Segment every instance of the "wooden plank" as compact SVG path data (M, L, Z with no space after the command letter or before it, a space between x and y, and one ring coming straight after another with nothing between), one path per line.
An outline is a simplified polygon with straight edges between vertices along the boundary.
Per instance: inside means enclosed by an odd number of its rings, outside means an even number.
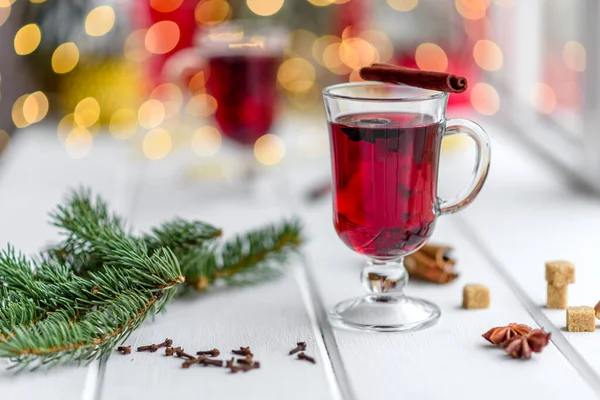
M218 358L230 358L229 350L241 346L251 346L257 360L261 362L261 369L244 374L231 375L225 369L196 367L185 370L180 367L181 360L166 357L162 354L133 353L129 356L112 355L107 363L102 392L102 399L116 399L135 398L160 399L177 394L196 393L207 398L279 398L294 399L317 398L337 398L337 392L328 369L328 361L316 332L314 322L307 310L303 294L296 280L298 275L288 272L280 279L250 287L214 290L208 293L174 301L167 308L166 313L147 323L134 333L128 342L134 347L163 340L168 337L191 352L202 349L219 348L224 355ZM261 196L259 200L241 192L223 197L217 191L211 193L208 185L180 180L176 172L169 181L152 179L157 175L149 169L136 206L134 225L142 231L175 215L208 221L223 228L227 236L279 219L286 212ZM309 352L317 358L317 366L298 360L286 354L299 341L307 341ZM172 163L165 163L164 168L172 168ZM287 269L298 268L297 264Z
M49 127L31 127L15 137L0 163L0 245L3 249L8 242L27 253L35 253L59 239L55 228L49 227L47 213L58 204L70 188L75 188L84 183L113 202L120 212L127 207L125 200L119 197L126 185L125 164L127 154L121 146L116 148L110 140L100 139L87 157L76 161L68 156L54 135L50 135ZM26 399L40 397L47 399L94 399L99 364L95 363L87 367L61 367L54 370L16 375L5 368L9 365L6 360L0 360L0 391L2 399Z
M600 350L600 342L596 333L565 333L565 310L546 310L546 283L544 277L544 262L553 259L569 259L577 265L576 283L569 287L569 304L594 306L600 299L597 282L600 278L600 270L597 266L597 256L598 240L597 227L600 220L600 206L597 198L573 191L556 178L551 171L543 165L531 161L531 156L501 137L494 142L495 153L494 164L489 179L481 196L462 216L493 256L511 276L514 282L525 291L537 307L559 330L596 373L594 380L596 385L600 385L600 360L595 356Z

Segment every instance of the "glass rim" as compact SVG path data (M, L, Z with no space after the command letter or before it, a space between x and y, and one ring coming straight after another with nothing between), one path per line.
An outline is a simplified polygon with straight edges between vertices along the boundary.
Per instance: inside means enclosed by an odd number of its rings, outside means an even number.
M447 98L449 94L445 92L431 90L414 87L402 84L395 84L371 81L364 81L362 82L352 82L336 84L328 86L323 89L322 94L325 97L333 99L340 99L357 101L378 102L411 102L433 100ZM431 94L426 94L409 97L400 95L387 97L375 97L355 96L332 93L337 89L352 87L360 87L362 86L367 87L369 86L388 87L396 89L401 88L410 88L425 92L431 92Z

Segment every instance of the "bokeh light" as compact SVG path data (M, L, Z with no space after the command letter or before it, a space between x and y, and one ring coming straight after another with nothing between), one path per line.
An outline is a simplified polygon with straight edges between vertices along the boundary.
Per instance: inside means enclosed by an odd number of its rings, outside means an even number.
M432 43L422 43L417 48L415 52L415 60L418 67L423 70L437 71L442 72L446 70L448 66L448 59L446 53L439 45Z
M174 11L181 6L184 0L150 0L150 4L153 9L160 12L164 13L168 13Z
M149 52L145 45L145 41L147 30L145 29L141 29L131 32L125 41L124 46L124 54L126 58L132 61L137 62L142 62L148 59L153 54Z
M376 30L367 30L360 33L359 37L365 40L373 45L379 55L379 62L387 62L392 59L394 54L394 50L393 45L389 37L383 32Z
M584 46L580 43L576 41L569 41L564 44L562 55L563 55L563 59L567 67L572 70L577 72L581 72L585 71L587 62L586 61L586 50Z
M532 92L532 102L534 106L540 113L547 114L551 114L556 107L557 102L556 95L552 87L545 83L539 82L534 85Z
M185 108L185 112L190 115L201 117L207 117L215 113L217 109L218 105L217 101L212 95L201 93L196 95L192 96Z
M8 19L10 15L12 7L10 5L2 6L0 3L0 26L2 26Z
M91 36L102 36L108 33L113 27L115 23L115 13L113 8L109 6L100 6L91 10L86 17L85 28L86 33Z
M176 85L172 83L163 83L154 88L150 95L150 99L155 99L160 100L164 108L166 118L170 118L178 114L183 104L183 94L180 88Z
M127 108L123 108L116 111L111 117L109 124L109 132L116 140L126 140L135 134L138 128L137 121L138 123L137 116L134 110Z
M79 59L79 50L75 43L71 42L67 42L57 47L52 56L51 61L52 68L55 73L60 74L64 74L69 72L75 68L78 63Z
M170 133L164 129L158 128L148 132L143 139L142 148L144 155L151 160L159 160L168 156L172 148L172 139Z
M91 150L93 146L93 136L86 128L76 127L69 132L65 140L64 144L68 155L75 159L80 159L86 156Z
M254 144L254 154L257 161L262 164L268 166L272 166L278 164L284 158L286 149L283 140L279 137L273 134L267 134L260 137Z
M196 155L204 158L214 156L220 149L222 141L221 134L218 129L212 126L204 126L195 131L193 136L191 146Z
M13 104L12 113L12 118L14 125L18 128L23 128L29 125L29 122L25 118L23 111L24 109L24 104L26 100L29 96L28 94L24 94L17 99Z
M286 89L292 92L303 92L309 90L315 82L316 73L313 65L305 59L297 57L295 58L291 58L283 62L279 68L277 78L279 83Z
M475 110L484 115L495 115L499 109L500 103L499 95L495 88L487 83L479 82L473 86L470 99L472 105Z
M228 2L223 0L205 0L198 3L194 11L195 19L197 24L205 24L207 25L216 24L228 19L231 14L231 8Z
M179 41L180 37L180 31L178 25L172 21L160 21L151 26L146 33L145 38L145 46L148 51L155 54L164 54L169 52L175 48Z
M99 119L101 110L98 101L92 97L88 97L81 100L76 106L74 112L74 120L76 125L81 128L87 128L95 124Z
M138 113L138 120L140 125L145 128L149 129L157 127L162 124L164 120L166 115L164 106L162 102L158 100L154 99L149 99L142 104L139 108Z
M27 122L29 124L37 123L47 116L49 108L49 103L47 97L42 91L38 91L33 93L26 97L23 103L23 107L22 112L24 118Z
M291 47L296 55L306 58L310 57L312 53L312 47L314 43L318 38L316 34L308 30L302 29L297 29L292 31L290 37Z
M387 0L387 3L394 9L398 11L405 12L413 10L418 4L418 0Z
M360 76L360 71L359 69L355 69L349 74L348 81L351 82L359 82L364 81Z
M372 44L361 38L349 38L351 39L343 40L338 49L339 54L339 58L342 62L345 65L351 69L358 69L362 67L370 65L375 62L379 61L379 54Z
M58 138L60 142L64 143L68 135L73 129L77 127L77 125L75 122L73 113L69 113L62 118L61 119L58 124L57 129Z
M205 70L195 73L189 81L188 85L188 89L190 93L195 94L204 90L207 79L207 75L208 75Z
M324 54L326 50L330 45L334 44L338 44L342 41L339 37L331 35L326 35L317 39L313 42L312 49L312 55L314 59L318 63L323 66L327 66L324 59ZM342 64L339 59L339 55L337 55L339 48L338 46L335 50L336 57L340 65Z
M457 12L463 17L470 20L477 20L482 18L486 16L486 11L489 5L489 0L455 0L455 4Z
M26 55L31 53L36 50L40 43L41 39L41 33L40 29L37 24L27 24L19 29L16 34L14 40L14 44L15 52L19 55Z
M503 66L503 55L499 46L494 42L490 40L479 40L475 45L473 51L473 56L478 66L483 69L489 71L497 71Z
M274 14L280 10L284 4L284 0L246 0L247 5L250 10L254 13L261 16L269 16Z
M307 0L309 3L315 6L322 7L327 6L331 4L336 3L336 0Z

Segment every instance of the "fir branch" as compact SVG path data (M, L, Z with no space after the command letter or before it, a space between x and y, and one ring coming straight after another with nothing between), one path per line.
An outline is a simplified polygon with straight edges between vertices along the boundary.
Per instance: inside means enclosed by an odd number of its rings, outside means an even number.
M187 221L180 218L175 219L159 226L151 229L151 234L144 235L144 240L151 252L160 247L168 247L177 255L182 255L189 250L196 249L206 243L221 236L222 231L206 223L198 221Z

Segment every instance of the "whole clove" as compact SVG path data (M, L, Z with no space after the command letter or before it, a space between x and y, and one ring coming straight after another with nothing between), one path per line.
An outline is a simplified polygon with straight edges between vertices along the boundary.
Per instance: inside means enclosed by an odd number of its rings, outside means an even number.
M240 349L238 350L233 350L231 351L233 354L245 356L252 354L250 347L240 347Z
M208 355L211 357L216 357L220 355L220 351L217 349L211 349L213 350L203 351L199 351L195 354L200 355Z
M253 369L259 369L260 367L260 362L254 362L253 364L249 365L245 365L231 366L230 368L230 372L232 373L236 373L240 371L245 372L246 372Z
M223 366L223 362L222 360L218 360L206 358L204 358L204 359L200 361L200 364L207 366L211 365L214 366L221 367Z
M175 354L179 357L187 358L191 360L197 358L192 355L185 353L183 349L179 349L175 351Z
M120 346L116 349L119 351L124 355L130 354L131 352L131 346Z
M196 364L200 364L202 362L202 358L198 357L200 358L195 358L189 359L183 362L181 367L187 369L188 368L192 365Z
M244 357L246 358L241 359L237 359L237 363L241 364L245 364L250 365L253 363L253 355L251 354L249 354Z
M310 362L314 364L316 364L316 362L314 358L305 354L306 353L302 352L297 355L298 359L305 360Z
M182 348L180 347L174 347L176 348L171 347L167 347L165 350L165 355L168 356L172 356L178 351L182 350Z
M302 351L306 350L307 346L308 345L304 342L297 342L297 347L293 349L289 352L289 355L292 355L301 351Z
M167 338L163 343L158 344L154 344L143 346L138 347L137 350L139 352L148 351L152 352L156 352L159 348L166 347L171 347L173 342L172 341L172 340Z

